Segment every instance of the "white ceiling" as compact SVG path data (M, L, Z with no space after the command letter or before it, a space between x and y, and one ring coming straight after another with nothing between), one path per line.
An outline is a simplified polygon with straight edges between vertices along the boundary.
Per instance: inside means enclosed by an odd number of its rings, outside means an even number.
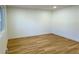
M37 9L50 10L55 10L63 8L71 7L73 5L8 5L8 7L12 7L23 8L33 9ZM55 9L52 7L54 6L58 7Z

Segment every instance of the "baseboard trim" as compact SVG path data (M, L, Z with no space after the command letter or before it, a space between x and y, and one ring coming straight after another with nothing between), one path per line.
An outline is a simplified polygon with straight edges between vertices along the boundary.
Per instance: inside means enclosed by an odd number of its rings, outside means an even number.
M73 38L71 38L67 36L56 33L51 33L54 35L60 36L64 38L66 38L73 41L78 42L79 42L79 41Z
M31 37L35 37L45 35L55 35L61 37L66 38L73 41L78 42L79 42L79 41L76 40L63 35L54 33L47 33L43 34L40 34L31 36L26 36L13 38L12 38L8 40L17 39L26 38L27 37L27 38Z
M18 37L8 39L8 40L15 39L23 38L30 37L34 37L44 35L53 34L51 33L42 33L44 34L39 34L30 36L26 36Z

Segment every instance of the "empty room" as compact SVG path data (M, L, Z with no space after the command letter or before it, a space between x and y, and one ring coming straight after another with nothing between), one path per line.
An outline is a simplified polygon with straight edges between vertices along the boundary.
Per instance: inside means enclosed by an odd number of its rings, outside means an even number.
M77 5L8 5L2 6L1 4L0 9L0 54L79 54L79 6Z

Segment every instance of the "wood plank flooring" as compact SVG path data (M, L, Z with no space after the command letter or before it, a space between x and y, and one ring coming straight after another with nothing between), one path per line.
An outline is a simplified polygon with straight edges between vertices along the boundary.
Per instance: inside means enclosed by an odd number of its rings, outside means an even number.
M36 36L30 37L20 38L14 39L10 39L8 42L8 52L6 53L11 54L79 54L79 43L72 40L70 40L66 38L61 37L53 34L47 34L45 35Z

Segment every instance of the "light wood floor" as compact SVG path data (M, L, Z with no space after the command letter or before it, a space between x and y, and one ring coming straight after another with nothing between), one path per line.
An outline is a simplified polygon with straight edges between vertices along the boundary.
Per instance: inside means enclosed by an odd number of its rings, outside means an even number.
M78 54L79 52L79 43L65 38L55 35L51 34L46 34L48 35L42 35L38 36L28 37L22 38L12 39L8 41L8 52L6 53L13 54Z

